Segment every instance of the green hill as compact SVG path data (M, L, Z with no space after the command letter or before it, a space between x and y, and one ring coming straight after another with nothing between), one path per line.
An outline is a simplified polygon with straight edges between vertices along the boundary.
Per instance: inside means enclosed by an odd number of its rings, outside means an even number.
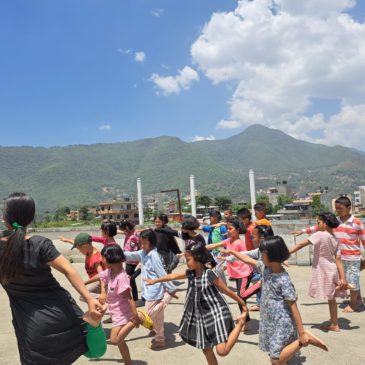
M267 128L260 125L254 125L239 134L224 140L206 141L187 143L175 137L161 137L130 142L109 144L81 145L48 148L32 147L0 147L0 192L3 197L14 191L26 191L34 196L40 211L47 210L53 211L58 207L67 205L96 204L99 200L112 197L117 191L135 195L137 176L142 178L144 194L158 193L161 189L178 188L184 193L189 192L189 174L195 174L197 188L200 192L212 196L229 194L233 199L241 199L248 196L248 169L253 168L256 174L258 188L265 188L282 180L288 180L295 190L305 192L318 189L319 186L328 186L333 195L342 192L352 192L357 186L365 184L365 154L341 146L331 147L296 140L280 131Z

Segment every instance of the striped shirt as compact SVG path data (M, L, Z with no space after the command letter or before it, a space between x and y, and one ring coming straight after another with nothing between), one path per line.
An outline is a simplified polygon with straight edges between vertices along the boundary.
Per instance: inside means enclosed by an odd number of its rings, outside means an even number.
M338 241L339 243L339 249L341 256L341 260L355 260L357 261L361 259L361 253L360 240L365 249L365 229L363 223L359 218L355 218L352 214L349 219L344 222L339 219L340 225L336 228L333 229L333 233ZM313 226L302 230L303 233L309 234L314 233L319 230L317 226Z

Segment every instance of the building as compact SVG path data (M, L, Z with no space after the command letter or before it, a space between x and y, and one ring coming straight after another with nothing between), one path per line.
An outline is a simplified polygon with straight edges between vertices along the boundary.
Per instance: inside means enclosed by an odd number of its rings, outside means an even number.
M69 214L67 214L67 219L73 221L79 221L80 219L80 211L78 210L71 210Z
M354 207L360 209L365 208L365 186L359 186L357 191L354 192Z
M100 217L104 220L111 220L118 221L122 219L138 220L138 210L136 202L128 197L126 197L116 200L106 201L99 203L99 208L98 213L99 211Z

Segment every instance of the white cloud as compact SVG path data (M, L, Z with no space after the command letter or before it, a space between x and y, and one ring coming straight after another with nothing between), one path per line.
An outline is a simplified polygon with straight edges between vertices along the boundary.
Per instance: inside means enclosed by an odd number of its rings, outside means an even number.
M206 137L200 136L196 136L192 138L192 142L202 141L206 140L211 141L215 140L215 137L212 135Z
M104 124L99 126L99 130L104 131L110 131L112 128L113 127L109 124Z
M155 16L156 17L160 17L164 11L164 9L160 8L156 9L150 11L151 15Z
M151 75L150 79L155 85L157 89L157 95L160 91L164 95L178 94L182 89L187 90L190 88L192 81L199 81L199 76L197 72L189 66L185 66L182 70L178 70L178 74L175 76L160 76L159 74L155 73Z
M233 84L235 88L229 101L230 111L229 120L219 122L217 128L236 128L258 123L273 127L307 140L329 144L340 143L364 148L356 135L342 142L335 135L348 135L348 119L350 114L361 125L361 112L365 97L365 25L355 20L345 11L355 5L355 0L308 0L304 1L282 0L239 0L236 8L230 12L214 13L190 49L193 61L199 68L214 84L223 83ZM336 99L341 105L341 112L326 118L320 113L311 116L310 109L313 100ZM314 137L314 132L319 128L323 137ZM360 128L354 127L364 139L365 133Z
M124 55L125 54L129 54L133 51L132 50L128 49L125 50L121 48L119 48L118 47L117 52Z
M137 51L139 52L135 52L135 56L134 60L137 62L144 62L146 58L146 54L142 51Z

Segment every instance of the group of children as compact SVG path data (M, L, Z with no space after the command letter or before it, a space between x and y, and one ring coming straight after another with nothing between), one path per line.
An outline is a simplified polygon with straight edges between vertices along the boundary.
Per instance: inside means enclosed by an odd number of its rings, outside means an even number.
M255 293L258 301L254 308L260 310L259 348L269 353L272 364L286 364L302 346L313 345L327 351L323 341L304 329L296 302L297 294L284 265L289 256L309 243L314 245L313 269L309 295L328 300L330 311L330 324L324 330L338 331L336 294L351 289L350 309L355 309L359 302L359 278L361 253L359 239L365 244L365 232L361 222L349 215L342 214L344 206L348 208L347 201L336 200L336 207L340 221L331 213L318 215L318 225L306 231L316 233L289 250L281 237L274 235L271 223L265 218L265 207L259 204L254 207L257 221L252 223L250 210L244 209L237 212L237 219L225 214L226 220L223 224L219 212L212 212L210 225L203 228L209 234L207 245L203 236L196 232L200 223L193 217L184 218L181 231L174 231L165 224L137 232L132 222L122 221L119 229L126 235L123 248L116 243L117 225L113 222L102 223L102 238L80 233L73 241L60 237L63 241L71 243L85 256L85 268L89 278L86 282L92 294L87 292L66 264L52 263L59 255L48 243L46 263L58 269L70 272L72 282L87 303L94 318L101 314L105 303L112 322L110 342L118 346L125 364L131 364L131 358L125 338L136 327L141 325L150 330L153 337L149 346L152 350L165 348L164 313L167 305L176 295L174 280L188 280L188 285L184 308L179 328L180 337L188 344L202 350L209 365L218 364L214 351L220 356L226 356L231 350L250 318L246 300ZM185 257L187 270L169 274L170 250L177 259ZM141 273L141 292L146 311L137 309L138 292L132 281L139 269ZM234 320L223 294L238 302L241 314ZM12 217L6 217L9 224L16 232L30 223L29 219L20 226ZM174 248L171 237L179 236L184 242L184 250ZM230 290L225 281L225 273L236 283L237 293ZM99 328L100 317L95 321L91 317L83 317L95 328ZM13 277L4 276L0 264L0 281L6 284ZM100 253L92 245L92 241L101 242L104 246ZM245 234L245 241L240 240L240 234ZM158 239L159 234L164 237L165 242ZM343 265L343 256L349 262ZM98 297L98 304L91 296ZM161 221L165 217L155 217ZM59 364L69 364L60 360ZM161 247L165 248L161 255Z

